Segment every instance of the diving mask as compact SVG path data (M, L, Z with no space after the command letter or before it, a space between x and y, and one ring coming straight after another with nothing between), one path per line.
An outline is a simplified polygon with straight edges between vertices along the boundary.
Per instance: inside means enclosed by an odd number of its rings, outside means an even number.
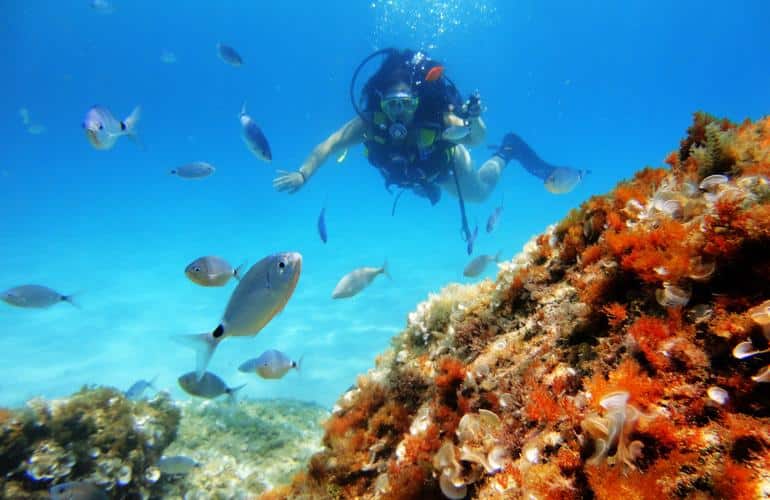
M405 116L410 116L414 114L419 104L419 98L406 92L399 92L384 97L381 101L381 109L390 119L394 121Z

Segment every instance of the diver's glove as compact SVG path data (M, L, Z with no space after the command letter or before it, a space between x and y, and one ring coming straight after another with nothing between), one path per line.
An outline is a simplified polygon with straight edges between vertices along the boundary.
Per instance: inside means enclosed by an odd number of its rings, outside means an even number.
M303 186L306 181L306 177L300 170L291 172L282 170L278 170L278 176L273 179L272 183L274 188L278 191L285 191L291 194L295 193Z
M484 110L482 104L479 91L475 90L469 97L467 101L463 104L462 109L464 116L468 119L478 118Z

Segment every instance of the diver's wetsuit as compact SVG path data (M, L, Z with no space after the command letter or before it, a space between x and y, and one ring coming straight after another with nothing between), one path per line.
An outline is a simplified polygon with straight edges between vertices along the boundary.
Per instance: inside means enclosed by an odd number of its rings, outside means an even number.
M405 138L400 140L391 138L387 126L387 119L382 112L375 112L364 136L365 153L370 163L378 168L384 179L387 189L392 185L411 189L417 194L428 198L433 205L439 201L441 193L439 183L446 180L449 174L454 156L455 144L441 139L441 127L428 125L412 124L409 129Z

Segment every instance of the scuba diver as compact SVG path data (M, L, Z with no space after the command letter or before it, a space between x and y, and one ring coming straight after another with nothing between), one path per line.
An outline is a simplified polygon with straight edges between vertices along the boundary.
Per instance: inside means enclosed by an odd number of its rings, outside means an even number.
M464 103L458 89L444 73L442 65L422 52L389 48L374 52L362 61L354 72L350 85L350 98L357 115L315 147L298 170L293 172L280 171L272 183L275 189L292 193L298 191L330 156L344 154L347 148L363 142L368 161L379 170L389 192L391 186L407 189L435 204L439 201L442 189L459 198L464 236L471 250L473 237L467 223L463 201L482 202L492 193L507 163L515 158L531 173L545 181L557 168L541 160L525 142L514 134L506 134L501 144L492 155L479 169L475 171L467 146L479 145L485 140L486 128L481 116L483 108L478 92L473 93ZM364 85L358 103L355 97L355 85L359 72L370 61L377 56L385 56L381 65Z

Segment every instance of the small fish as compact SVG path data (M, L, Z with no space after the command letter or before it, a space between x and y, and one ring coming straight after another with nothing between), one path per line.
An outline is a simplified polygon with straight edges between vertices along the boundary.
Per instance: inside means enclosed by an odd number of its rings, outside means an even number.
M463 275L467 277L475 277L481 274L486 268L489 263L494 262L500 262L500 251L494 256L484 254L476 257L469 262L464 269Z
M61 302L67 302L76 307L77 305L73 299L73 295L63 295L56 291L44 286L38 285L23 285L6 290L0 294L0 299L11 305L24 308L47 308Z
M493 210L489 217L487 221L486 228L486 233L491 233L495 228L499 220L501 214L503 210L503 202L501 199L501 204Z
M221 44L223 43L218 43L217 46L218 54L221 60L233 66L239 67L244 63L242 58L235 49L227 45Z
M27 127L28 134L29 133L33 135L39 135L43 133L47 130L45 126L40 124L32 124Z
M173 64L177 62L177 58L175 54L171 51L166 49L164 49L161 54L160 59L164 64Z
M107 0L91 0L90 4L92 9L100 13L105 14L110 14L114 12L114 7L112 3Z
M473 251L473 246L478 234L478 225L476 225L473 233L467 241L467 251L468 255L471 255Z
M254 264L238 283L229 300L219 325L209 333L180 336L178 340L196 349L196 374L201 377L215 349L224 338L236 336L255 336L276 315L284 308L296 288L302 266L302 256L295 252L285 252L267 256Z
M108 496L104 491L92 483L78 481L64 483L51 487L49 491L51 500L107 500Z
M170 171L170 174L186 179L199 179L207 177L215 173L215 167L205 162L198 161L183 165Z
M340 164L344 162L348 154L349 149L347 148L345 148L336 159L336 162Z
M95 149L104 150L111 149L121 136L127 136L136 140L138 139L137 130L137 123L140 117L141 112L140 107L136 107L128 117L122 121L117 120L109 110L100 106L93 106L87 112L82 125L89 141Z
M255 373L265 379L281 379L289 370L294 369L300 370L301 361L294 361L280 351L270 349L263 352L259 357L250 359L239 366L238 370L245 373L257 372Z
M243 265L234 268L225 260L216 256L204 256L196 259L185 267L185 275L193 282L199 285L207 287L214 287L223 286L233 277L240 281L240 275Z
M244 102L241 109L239 117L242 128L242 137L248 148L253 154L263 161L270 162L272 159L272 153L268 141L260 128L256 123L246 112L246 103Z
M433 67L426 73L425 80L427 82L433 82L439 79L443 74L444 70L443 66L438 65Z
M586 175L590 173L590 170L580 170L567 167L556 167L544 181L544 185L547 190L554 194L566 194L573 190L583 179Z
M224 394L228 395L231 402L235 402L235 392L243 388L246 384L241 385L233 388L228 387L222 379L216 375L206 370L200 378L195 371L184 374L178 378L178 382L181 388L186 392L191 395L208 399L212 399Z
M325 220L325 203L321 210L317 220L317 229L320 237L323 243L327 243L328 236L327 235L327 230Z
M184 475L189 473L195 468L200 467L200 464L191 458L179 455L177 456L162 456L159 460L156 465L162 474L173 475Z
M137 381L128 389L124 393L125 397L130 400L137 400L143 397L144 392L149 388L156 390L154 383L157 378L157 375L149 381L142 379Z
M24 107L23 107L19 109L19 114L23 124L26 128L30 123L30 117L28 109Z
M466 126L450 126L444 130L442 134L442 138L447 141L454 142L458 142L464 139L468 136L470 132L470 128Z
M359 268L345 275L337 284L332 293L332 298L336 299L352 297L360 292L365 288L370 285L375 278L380 274L384 274L390 278L387 267L387 259L381 267L365 267Z

